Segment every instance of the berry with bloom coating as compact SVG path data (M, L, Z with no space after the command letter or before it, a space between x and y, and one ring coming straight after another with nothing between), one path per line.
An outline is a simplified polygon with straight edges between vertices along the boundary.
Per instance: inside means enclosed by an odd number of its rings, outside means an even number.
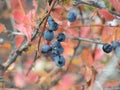
M64 33L59 33L57 37L57 39L60 43L61 42L65 41L66 37Z
M56 22L52 21L50 21L49 24L49 30L52 31L56 31L58 28L58 24Z
M44 37L47 41L51 41L54 37L54 33L53 32L49 30L45 30L44 33Z
M75 21L77 17L76 13L70 11L69 13L68 11L67 18L70 22L74 22Z
M53 58L55 63L58 67L61 67L65 65L65 58L62 56L57 56Z
M48 45L46 45L42 47L42 51L40 52L45 53L46 53L53 50L52 49L49 45Z

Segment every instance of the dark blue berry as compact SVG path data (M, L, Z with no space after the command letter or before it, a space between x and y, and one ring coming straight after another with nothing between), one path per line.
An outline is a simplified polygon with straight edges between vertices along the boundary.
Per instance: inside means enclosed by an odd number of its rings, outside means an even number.
M52 51L52 47L48 46L50 45L47 45L43 46L41 51L42 53L46 53L50 51Z
M64 50L64 48L62 46L57 49L57 50L59 54L62 54Z
M56 22L52 21L50 21L49 24L49 30L54 31L56 31L58 28L58 24Z
M47 30L46 29L44 33L44 37L47 41L51 41L54 37L54 33L51 31Z
M114 51L119 45L120 47L120 42L112 42L112 45Z
M111 52L113 48L111 44L106 44L108 43L104 44L102 48L104 52L109 53Z
M57 56L53 58L53 59L55 63L58 67L61 67L65 65L65 58L62 56Z
M52 53L57 54L55 55L59 55L63 53L64 49L63 47L58 47L60 48L53 49Z
M65 41L66 37L64 33L59 33L57 37L57 39L60 43L61 42Z
M119 58L120 58L120 46L117 46L114 50L115 55Z
M69 11L67 14L67 18L70 22L74 22L76 20L77 16L75 12Z
M59 41L56 41L52 43L52 48L56 48L61 47L61 45Z
M53 21L54 21L52 17L50 15L48 18L48 22Z

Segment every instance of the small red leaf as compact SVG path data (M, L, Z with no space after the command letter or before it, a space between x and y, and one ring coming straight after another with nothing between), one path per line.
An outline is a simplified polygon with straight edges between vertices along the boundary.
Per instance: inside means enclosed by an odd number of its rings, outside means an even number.
M81 31L80 34L81 32L81 37L87 37L90 31L90 27L81 27Z
M6 29L4 25L2 24L0 24L0 33L4 30Z
M57 90L70 90L70 88L75 82L75 76L71 74L66 74L68 75L64 75L61 81L62 82L57 85Z
M94 60L101 60L102 59L104 54L102 50L100 48L96 48L95 53Z
M16 23L15 28L21 32L21 33L25 34L29 42L31 39L32 35L32 31L33 31L31 27L32 26L21 24L17 24Z
M15 37L16 47L19 48L22 43L24 39L23 36L16 35L18 36Z
M109 12L105 9L101 9L98 11L101 16L103 16L103 19L104 17L106 21L110 21L116 18L116 17Z
M29 83L35 83L39 78L38 74L34 72L30 71L30 72L26 78L26 82Z
M14 77L14 81L16 86L22 88L24 85L25 87L25 79L23 75L19 73L16 73Z
M120 1L118 0L109 0L112 5L116 11L120 12Z
M23 14L22 10L18 9L13 12L14 20L15 18L16 22L21 23L23 22L24 16L24 12Z

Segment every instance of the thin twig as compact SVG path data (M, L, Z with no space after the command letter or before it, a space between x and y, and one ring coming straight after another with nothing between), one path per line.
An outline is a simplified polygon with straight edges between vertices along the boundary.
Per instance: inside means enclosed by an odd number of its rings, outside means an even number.
M23 43L20 48L19 48L15 51L9 55L8 60L5 62L4 67L4 71L6 71L10 65L14 62L15 62L17 57L22 54L23 51L27 49L30 45L30 42L27 42L27 41ZM43 17L43 18L40 22L36 28L35 33L34 31L31 39L32 42L34 39L35 39L39 31L39 29L41 25L44 21L46 17L47 16Z
M101 40L93 40L88 38L76 37L68 36L67 38L75 40L86 41L87 42L99 44L103 45L105 43L101 42Z
M76 25L70 26L71 28L78 27L120 27L119 25L114 26L102 24L101 25L99 24L80 24Z

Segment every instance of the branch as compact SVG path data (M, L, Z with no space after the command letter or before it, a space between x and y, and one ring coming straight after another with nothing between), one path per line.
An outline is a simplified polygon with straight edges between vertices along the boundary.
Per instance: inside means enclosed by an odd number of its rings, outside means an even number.
M88 6L95 7L101 9L103 8L101 7L100 6L93 3L89 3L81 0L76 0L76 3L75 1L74 6L76 6L80 4L83 4ZM116 16L120 17L120 14L119 14L116 12L109 10L108 10L110 13Z
M74 37L68 36L67 38L71 39L76 40L84 41L94 43L103 45L105 43L101 42L101 40L94 40L87 38L78 37Z
M23 43L19 49L12 53L10 55L8 58L9 59L5 62L4 67L4 71L6 71L11 64L16 61L17 57L22 54L22 52L27 50L30 45L30 42L27 42L27 41ZM49 12L45 15L37 26L35 30L35 32L33 32L31 40L32 41L36 38L38 33L39 33L39 29L42 24L46 19L49 15L53 7L52 7Z

